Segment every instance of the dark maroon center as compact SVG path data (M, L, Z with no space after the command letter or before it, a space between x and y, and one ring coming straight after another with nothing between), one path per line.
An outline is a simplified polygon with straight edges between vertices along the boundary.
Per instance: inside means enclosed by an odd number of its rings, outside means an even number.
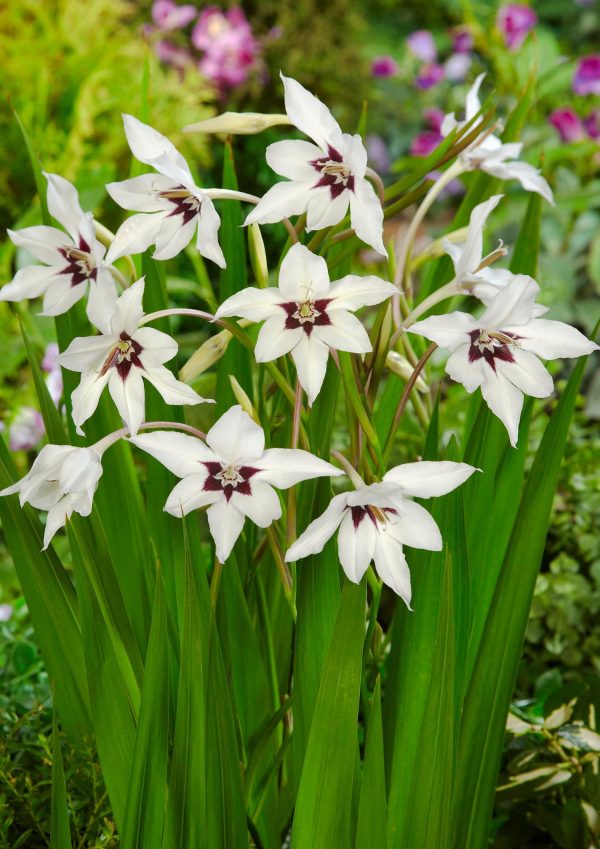
M180 185L170 190L160 192L160 196L164 199L168 200L174 207L167 217L182 216L182 225L185 225L199 214L201 204L199 200L186 190L184 186Z
M332 299L318 299L314 301L307 301L303 303L293 302L287 302L280 305L286 313L285 329L289 330L299 328L303 329L306 335L310 337L312 331L315 326L326 326L331 325L331 321L327 313L327 307ZM307 311L314 313L310 316L303 319L302 313L303 306L307 306Z
M252 495L250 480L259 470L257 468L246 466L235 467L235 481L228 482L227 477L227 467L216 461L206 461L202 464L208 469L208 475L203 486L203 491L223 491L223 492L228 503L234 493L245 495Z
M484 331L479 329L469 332L470 342L468 357L470 363L484 359L494 372L496 371L496 360L512 363L516 361L509 345L521 338L515 334L504 331Z
M371 506L367 505L368 506L354 506L350 507L353 524L355 529L358 529L361 522L367 515L376 527L378 526L378 520L374 510ZM386 514L395 514L398 512L393 508L389 508L386 507L382 508L376 508Z
M336 198L346 190L354 191L354 176L350 173L348 168L344 165L343 156L329 144L328 149L328 156L310 161L312 166L321 176L313 188L328 186L332 199Z
M73 287L85 282L90 279L96 280L97 270L90 253L91 249L89 244L80 235L78 248L60 248L59 252L67 261L67 265L58 273L71 276L71 286Z

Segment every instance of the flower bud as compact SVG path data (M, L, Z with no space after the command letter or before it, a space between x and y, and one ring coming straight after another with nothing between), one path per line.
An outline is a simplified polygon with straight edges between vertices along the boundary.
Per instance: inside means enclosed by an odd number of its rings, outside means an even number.
M233 135L238 134L246 135L259 133L268 128L279 125L290 125L291 121L286 114L243 113L225 112L220 115L183 127L184 132L220 133Z
M268 268L265 248L259 224L253 222L248 229L248 243L251 266L258 284L262 288L266 288L268 281Z
M410 362L406 358L395 351L390 351L387 356L385 363L388 370L405 380L409 380L412 376L414 369ZM428 386L421 376L416 379L415 387L419 393L424 393L428 392Z
M258 424L260 424L257 414L249 397L237 380L233 375L229 375L229 378L232 390L237 401L245 412Z

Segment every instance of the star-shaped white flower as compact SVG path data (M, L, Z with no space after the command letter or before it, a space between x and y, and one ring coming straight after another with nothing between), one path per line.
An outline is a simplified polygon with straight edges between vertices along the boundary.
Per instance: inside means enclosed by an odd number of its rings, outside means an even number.
M509 269L491 267L491 262L503 255L506 251L502 248L483 258L483 230L489 216L504 196L499 194L491 197L486 201L474 207L471 213L465 241L461 244L443 239L443 248L453 261L455 275L454 282L457 291L475 296L487 305L515 276ZM535 304L535 317L548 312L545 306Z
M133 155L142 163L152 166L158 174L146 174L120 182L109 183L106 190L123 209L138 211L121 225L108 251L108 259L112 261L127 254L140 254L151 245L157 246L153 257L164 261L180 253L197 233L197 248L201 254L222 267L226 265L218 239L220 219L211 199L203 190L196 186L187 162L166 137L132 116L125 114L123 118L126 136Z
M503 143L496 135L483 133L481 139L477 139L460 154L459 158L466 170L481 170L502 180L516 179L526 191L536 192L549 202L554 205L552 190L539 171L530 164L518 160L523 146L521 143ZM445 137L455 128L461 128L475 117L481 108L478 93L485 74L480 74L467 94L465 108L465 119L461 122L457 121L454 113L447 114L441 126L441 133ZM477 126L479 119L473 126Z
M366 178L367 153L360 136L344 133L325 105L296 81L281 74L285 92L285 109L292 123L313 140L314 144L301 140L275 142L267 148L266 159L271 168L290 182L279 182L269 190L247 217L245 223L276 223L287 217L307 213L306 226L308 230L320 229L337 224L344 218L350 205L351 224L357 236L380 254L387 256L383 241L383 208L373 188Z
M87 314L92 322L103 309L105 304L116 296L116 287L105 254L105 247L95 238L93 214L83 212L80 206L76 189L69 181L57 175L45 174L48 181L47 201L50 214L63 226L65 231L45 225L28 227L18 231L7 230L12 243L29 251L42 265L30 265L19 270L13 280L0 289L0 300L17 301L44 296L42 315L53 316L65 313L89 291Z
M359 583L372 560L382 581L401 597L409 608L411 599L410 573L403 549L403 545L428 550L437 551L442 549L442 538L438 526L426 509L413 502L410 497L426 498L443 495L457 488L476 470L467 464L446 461L438 462L423 461L398 466L388 471L381 482L340 494L334 497L325 512L311 523L286 553L285 561L292 562L320 552L338 528L338 552L341 565L350 581Z
M145 401L144 378L154 386L168 404L195 404L206 401L187 385L177 380L163 364L176 356L178 344L168 335L153 328L140 326L144 315L142 304L145 280L141 278L123 293L95 323L102 335L75 338L64 353L59 354L58 361L65 368L82 373L81 381L72 395L72 414L78 433L82 433L81 426L95 411L102 391L107 386L121 416L132 433L136 433L145 416Z
M54 535L64 525L74 512L86 517L91 513L93 496L97 488L99 479L102 473L101 454L92 447L88 448L49 444L44 446L27 475L19 481L0 492L0 497L18 493L21 506L28 502L34 507L48 512L44 535L44 549L46 549Z
M341 470L303 450L297 449L265 449L264 431L237 404L221 416L206 435L206 444L199 439L184 434L162 431L140 435L130 440L153 456L181 479L170 494L164 509L172 515L181 517L196 509L206 506L210 531L216 545L217 558L222 564L228 558L247 518L264 529L281 516L281 504L273 487L286 489L301 481L318 477L342 475Z
M255 352L257 362L267 362L290 352L296 367L299 381L312 405L321 388L325 377L329 348L365 354L373 349L362 323L350 312L363 306L378 304L397 292L393 285L374 276L361 277L349 275L330 284L327 264L323 258L312 253L304 245L296 244L291 247L281 264L278 286L262 289L250 287L232 295L217 310L216 317L239 316L254 321L265 321L258 335Z
M481 386L482 395L491 410L505 424L512 446L516 445L520 418L524 394L544 399L553 393L553 379L538 358L576 357L590 353L599 347L577 330L562 322L537 318L536 303L539 287L533 279L524 275L516 275L491 301L480 318L462 312L430 317L411 326L408 331L424 336L452 353L446 364L446 371L452 379L463 384L470 394Z

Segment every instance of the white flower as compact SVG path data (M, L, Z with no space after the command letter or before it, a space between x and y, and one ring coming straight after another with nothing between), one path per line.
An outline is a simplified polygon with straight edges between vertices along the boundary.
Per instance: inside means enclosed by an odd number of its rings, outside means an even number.
M102 391L107 386L121 416L132 433L136 433L145 416L145 394L143 378L153 384L167 404L195 404L206 401L186 384L179 382L163 364L176 356L178 345L170 336L153 328L140 327L144 314L142 304L145 283L143 277L125 291L95 323L102 335L76 338L58 358L59 364L70 370L82 372L81 382L72 395L72 414L78 433L82 433L81 426L95 411Z
M323 258L312 253L302 244L292 246L281 264L278 287L261 289L250 287L232 295L217 310L216 317L241 316L253 321L265 321L259 333L255 349L257 362L266 362L290 352L296 366L298 378L312 406L325 378L329 347L356 353L364 353L373 350L369 338L362 324L351 312L362 306L378 304L396 292L395 286L373 276L359 277L352 274L330 284L327 264Z
M518 160L523 146L521 143L503 143L496 135L483 133L481 140L477 139L459 155L459 160L468 171L478 169L503 180L516 179L526 191L536 192L549 202L554 203L552 191L548 183L532 165ZM454 113L447 114L441 126L441 135L446 136L455 128L461 128L475 117L481 108L478 93L485 74L480 74L467 94L465 109L465 121L457 122ZM471 130L481 122L481 117L474 122Z
M66 232L50 226L31 226L18 231L7 230L9 237L16 246L25 249L44 265L31 265L19 270L13 280L0 289L0 300L17 301L44 295L42 315L53 316L65 313L90 290L86 313L92 322L108 301L116 296L116 289L108 263L105 259L105 248L95 237L94 221L91 213L84 213L81 209L75 187L64 178L53 174L45 174L48 181L47 203L50 213L64 228Z
M34 507L48 512L44 536L44 549L46 549L55 533L65 524L74 511L85 517L91 513L93 496L102 473L101 456L94 448L80 448L67 445L56 445L48 444L42 449L28 474L16 483L0 492L0 496L18 493L21 506L27 501Z
M217 236L220 225L220 219L211 199L204 191L196 186L187 162L166 137L130 115L124 114L123 119L126 136L133 155L142 163L152 166L158 174L146 174L120 182L107 184L107 190L113 199L124 209L138 211L121 225L109 249L108 256L110 262L124 255L142 253L151 245L155 245L154 259L168 260L182 251L198 231L196 246L200 253L223 268L226 264Z
M446 365L446 371L452 379L463 384L469 393L480 387L484 398L492 412L502 420L508 431L511 444L516 444L524 394L540 398L547 398L553 392L553 379L538 358L576 357L590 353L598 347L574 328L561 322L537 318L535 299L540 289L533 279L524 275L516 275L490 302L483 314L478 318L462 312L430 317L409 327L409 331L426 337L452 353Z
M245 223L276 223L287 217L307 213L306 226L308 230L320 229L337 224L344 218L350 205L351 224L357 236L385 257L387 253L383 243L383 212L381 204L372 186L365 177L367 165L367 153L360 136L344 133L325 105L296 81L281 75L284 86L286 111L293 124L313 140L314 144L300 140L276 142L268 147L266 153L267 162L274 171L290 181L273 185L246 219Z
M286 553L286 562L294 561L320 552L339 526L338 552L341 565L350 580L359 584L372 559L381 579L410 606L411 594L410 574L402 545L433 551L442 550L442 540L439 528L427 510L410 500L411 497L427 498L446 494L462 484L476 469L464 463L423 461L398 466L388 471L381 482L366 486L335 496L326 511L311 523Z
M342 475L341 470L303 450L297 449L265 449L264 431L237 405L230 408L207 433L206 442L184 434L160 431L135 437L131 441L157 459L181 479L170 494L164 509L172 515L181 517L196 509L208 506L207 517L219 561L225 562L242 530L246 516L259 527L265 528L281 516L281 504L273 486L285 489L301 481L317 477Z
M454 281L457 291L473 295L487 305L515 276L509 269L491 268L491 262L506 253L502 247L488 256L483 258L483 229L490 214L497 206L503 195L499 194L478 205L472 210L464 243L454 243L447 239L443 239L443 248L453 261L455 276ZM534 316L538 317L548 311L546 307L536 304ZM484 267L480 268L483 262Z

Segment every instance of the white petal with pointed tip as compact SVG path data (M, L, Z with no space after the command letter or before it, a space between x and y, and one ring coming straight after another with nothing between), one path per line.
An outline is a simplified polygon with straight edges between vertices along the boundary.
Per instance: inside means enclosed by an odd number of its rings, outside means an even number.
M362 323L351 313L344 310L334 309L328 312L331 324L315 326L311 335L316 336L324 343L334 349L356 353L366 353L373 349L368 335Z
M401 597L410 611L411 591L411 580L409 568L401 546L391 535L383 533L377 536L374 554L375 568L382 581Z
M273 143L266 148L266 160L269 166L278 174L288 179L305 182L318 179L318 172L309 162L322 158L325 152L318 147L306 141L294 140L287 140Z
M350 200L351 193L349 189L345 189L333 199L329 186L322 186L312 190L308 200L306 226L307 231L317 230L336 225L343 219L346 214Z
M381 280L378 276L370 275L362 277L350 274L332 283L328 295L333 300L329 309L345 309L353 311L363 306L377 305L398 292L396 288L392 283Z
M428 338L443 348L454 350L468 341L468 334L482 325L472 316L458 311L446 315L438 316L431 316L410 326L407 332L413 332Z
M536 318L527 324L526 328L515 328L515 332L520 333L523 337L520 343L524 349L546 359L568 358L586 355L598 349L598 345L584 336L580 331L562 322ZM508 327L509 332L513 328Z
M208 509L207 514L210 531L216 546L216 555L219 562L224 563L229 556L243 528L245 516L231 504L227 504L226 499L223 497Z
M200 213L198 221L198 226L197 247L201 254L222 268L226 268L226 261L218 241L218 231L220 227L220 218L211 199L207 196L203 196L200 209Z
M321 101L295 80L280 74L284 87L285 106L286 112L294 125L312 139L323 151L327 150L328 143L332 135L341 134L341 129L329 110Z
M146 251L156 240L157 235L161 228L163 220L169 213L165 211L164 213L139 213L126 219L119 228L110 246L106 256L106 263L112 263L122 256L139 254Z
M514 347L512 351L514 362L496 361L496 370L506 377L523 393L538 398L548 398L552 393L554 388L553 379L546 369L536 356L530 352Z
M223 302L215 314L217 318L236 316L243 317L255 322L264 321L274 314L278 314L281 310L280 306L285 300L282 296L279 288L272 287L261 289L254 287L248 287L232 295Z
M537 283L530 277L526 275L515 275L513 279L490 301L486 309L478 321L479 327L487 329L505 329L509 326L524 324L531 320L535 301L540 289Z
M203 488L206 478L206 474L192 474L183 478L172 490L167 499L164 510L170 514L179 517L185 516L191 511L214 503L222 498L222 493L217 491L205 490Z
M286 329L286 313L278 307L278 313L265 321L258 334L254 354L257 362L268 362L290 352L302 339L305 334L302 327Z
M381 203L372 185L365 180L355 179L354 192L350 193L351 224L357 236L382 256L387 257L387 251L383 242L383 221L384 215Z
M0 301L17 301L35 298L43 294L53 283L58 282L57 268L37 265L31 265L19 270L11 282L4 285L0 290Z
M131 336L136 332L140 321L144 314L142 303L145 285L145 279L142 277L123 292L116 302L115 310L111 319L111 328L113 332L118 334L124 331Z
M175 168L175 175L179 169L186 176L188 180L192 180L191 173L185 159L167 138L149 125L143 123L133 116L123 113L123 120L125 132L129 146L133 154L140 162L151 165L163 173L170 170L166 164L171 161ZM157 166L157 159L160 166Z
M298 343L291 351L291 355L296 367L298 379L302 387L307 394L309 405L313 404L321 388L325 378L329 351L328 347L318 340L312 333L309 338L305 333Z
M482 394L491 411L503 422L507 429L511 445L516 446L518 435L518 430L523 401L523 393L518 389L501 373L494 373L490 368L489 373L481 387Z
M342 493L333 498L324 513L308 525L306 529L287 551L285 557L286 562L292 562L320 552L339 526L346 511L348 493Z
M200 439L187 434L170 431L156 431L151 433L142 433L128 440L151 455L174 474L182 478L191 475L195 477L199 475L206 478L207 472L204 462L215 461L215 455Z
M72 417L77 429L77 433L83 433L81 426L93 414L97 407L101 393L108 382L110 374L108 372L100 377L95 371L84 373L79 384L72 394L71 398L72 402Z
M385 474L383 480L394 484L400 487L403 493L414 497L423 498L445 495L464 483L477 469L467 464L448 461L419 461L398 466L391 469Z
M259 472L255 477L281 489L285 489L302 481L318 477L337 476L344 474L342 470L304 450L298 449L284 449L272 448L264 451L259 462Z
M483 358L472 361L470 359L470 344L466 344L460 346L453 351L446 364L446 373L455 381L463 384L467 392L471 393L481 386L486 377L486 373L489 367Z
M387 521L381 530L382 535L388 533L401 544L420 549L432 551L438 551L442 549L442 539L440 531L435 521L425 508L420 505L408 500L403 499L395 501L399 512L395 514L386 514Z
M338 550L340 562L348 579L355 583L359 583L364 575L374 555L378 530L375 524L368 515L364 515L356 528L354 524L351 511L349 509L341 522L338 537Z
M153 259L165 261L175 257L187 246L194 236L198 221L197 214L184 224L182 215L169 215L162 217L162 222L155 239L156 250L153 254Z
M57 357L57 362L63 367L71 371L82 372L89 370L99 371L107 356L117 341L117 335L108 336L100 335L89 337L78 337L72 340L68 348Z
M123 420L129 429L132 435L136 434L145 416L145 395L143 379L139 368L132 367L124 381L116 369L110 369L109 374L108 387L112 398Z
M44 225L38 225L15 231L7 229L7 233L14 245L25 249L41 262L50 265L63 267L67 262L59 250L73 247L72 240L64 233L56 228Z
M330 285L328 268L324 258L313 253L302 244L298 243L291 247L281 263L278 281L278 285L283 297L288 298L293 301L307 299L307 291L311 299L323 297L329 292Z
M106 185L107 192L116 203L126 210L149 213L161 211L170 211L173 207L172 203L167 199L159 196L161 192L171 191L177 188L175 181L160 174L152 173L143 175L119 182L110 183Z
M51 286L46 289L43 302L43 309L40 314L46 316L54 316L62 314L68 311L71 307L85 296L87 288L84 282L73 286L69 277L65 276L56 278Z
M259 527L266 528L275 520L280 518L282 513L281 504L275 491L267 482L257 480L255 476L250 480L251 495L244 495L233 490L230 503Z
M144 326L136 328L134 335L134 339L142 346L143 350L141 356L142 361L145 367L152 367L161 365L170 360L176 355L178 348L176 341L170 335L151 327Z
M265 440L263 431L239 405L234 405L222 415L207 433L206 442L216 455L218 459L227 464L249 463L253 460L257 460L264 451Z
M278 182L268 190L255 207L248 215L244 222L244 226L254 223L276 223L293 216L302 214L306 209L308 203L310 191L312 187L310 183L288 182Z
M70 235L76 244L78 243L79 225L84 215L80 205L76 188L66 179L58 175L43 172L48 182L47 199L49 212L65 229Z
M172 405L192 405L205 402L206 404L207 400L198 395L190 386L176 379L170 370L163 366L144 367L143 375L157 390L165 402Z

